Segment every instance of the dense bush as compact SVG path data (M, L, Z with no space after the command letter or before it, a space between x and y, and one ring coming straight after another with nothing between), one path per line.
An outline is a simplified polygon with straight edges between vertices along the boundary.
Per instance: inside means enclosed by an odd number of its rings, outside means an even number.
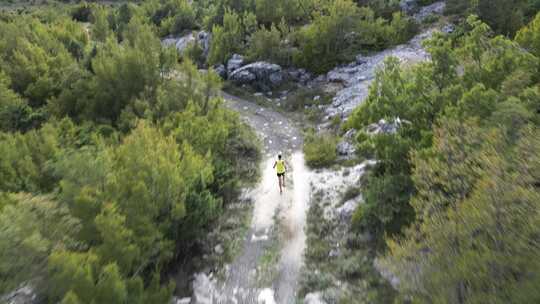
M328 13L315 16L313 22L308 26L301 29L298 34L299 51L295 55L295 64L307 68L316 73L324 73L341 63L352 61L361 50L373 50L382 49L388 46L404 42L410 38L416 31L413 21L399 13L394 13L391 22L382 18L376 18L373 11L369 8L358 8L351 0L339 0L331 2L327 8Z
M178 66L175 50L163 49L153 27L137 9L126 5L113 10L97 6L93 11L90 37L82 25L65 16L43 21L33 15L0 21L0 118L0 231L0 295L28 280L51 303L164 303L169 301L174 286L161 271L178 258L189 256L194 245L221 213L224 206L238 195L239 184L244 177L254 176L258 151L253 134L240 121L237 115L224 108L218 94L220 87L219 77L213 72L201 74L188 59Z
M283 22L279 24L279 28L274 24L268 29L261 27L251 35L247 52L248 56L248 59L255 61L256 60L264 60L276 63L285 66L290 66L292 62L292 53L291 46L286 43L286 38L290 35L290 30L286 24Z
M540 12L530 24L523 28L517 33L516 40L521 45L526 48L538 57L540 57Z
M223 26L214 25L212 32L213 39L209 55L208 62L212 65L220 63L224 63L236 52L240 52L243 45L243 29L240 16L232 11L227 11L223 18Z
M540 217L535 205L538 200L538 139L540 111L537 73L540 60L507 38L490 36L490 27L473 17L469 17L467 34L458 38L436 35L425 44L433 60L405 70L395 59L389 59L377 74L366 102L356 110L348 124L359 129L382 118L390 120L398 117L411 123L402 125L396 134L382 134L371 137L364 134L358 137L362 146L367 141L378 162L368 177L363 193L365 203L358 208L353 218L355 230L373 232L380 244L384 235L392 236L385 244L390 247L382 266L400 277L400 289L404 297L420 303L447 302L475 303L482 300L492 303L537 301L538 293L533 286L538 282L539 264L527 262L540 254L537 244L538 227L535 223ZM521 37L530 36L526 28Z
M304 150L306 163L310 166L315 167L326 167L334 164L337 158L336 146L337 144L337 138L329 134L315 134L311 133L306 136L304 145L303 150Z
M448 14L460 14L464 16L471 14L476 14L496 32L511 37L526 23L535 16L540 8L540 1L536 0L474 0L448 0L446 10Z

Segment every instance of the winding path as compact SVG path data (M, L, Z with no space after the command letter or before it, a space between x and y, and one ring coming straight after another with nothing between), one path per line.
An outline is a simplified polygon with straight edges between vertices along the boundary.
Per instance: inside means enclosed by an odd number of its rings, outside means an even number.
M213 296L214 303L295 303L299 274L302 263L302 257L306 239L304 229L309 197L309 173L304 164L304 158L301 151L302 138L299 126L288 117L271 109L262 107L254 103L223 93L227 106L237 112L257 133L263 144L264 159L261 170L262 174L260 182L248 195L254 200L254 210L251 227L244 242L242 252L227 269L224 282L218 283ZM280 257L272 283L258 281L258 275L261 259L268 250L275 250L272 238L279 238ZM279 151L284 155L289 171L287 177L287 187L282 195L279 194L275 172L271 167ZM279 235L272 235L275 230Z

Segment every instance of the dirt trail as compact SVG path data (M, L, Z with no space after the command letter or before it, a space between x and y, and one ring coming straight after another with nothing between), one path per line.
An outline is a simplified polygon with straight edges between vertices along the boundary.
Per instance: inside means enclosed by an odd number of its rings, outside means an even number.
M301 151L302 139L299 126L286 116L271 109L264 108L254 103L223 93L226 102L226 106L236 111L258 134L263 143L264 160L261 165L262 176L258 184L248 195L254 201L254 210L250 229L247 235L240 255L226 268L225 279L222 281L203 278L196 279L194 288L197 299L208 299L208 303L295 303L298 278L302 262L302 257L306 239L304 229L309 196L309 173L304 164L304 158ZM284 193L280 196L275 171L272 167L279 151L283 154L288 168ZM279 265L261 265L261 262L268 253L274 250L279 249ZM268 273L257 273L269 266L274 269ZM275 239L279 239L279 244L275 244Z

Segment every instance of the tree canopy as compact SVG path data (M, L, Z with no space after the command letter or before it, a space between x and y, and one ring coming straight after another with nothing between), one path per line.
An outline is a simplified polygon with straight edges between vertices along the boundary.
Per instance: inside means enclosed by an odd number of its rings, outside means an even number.
M0 295L29 281L50 303L163 303L168 302L175 286L162 271L182 255L188 255L198 239L207 232L226 205L235 199L241 182L254 176L239 165L239 161L256 162L259 148L251 131L241 122L236 114L224 108L219 93L221 82L212 70L202 73L187 59L180 64L175 50L162 47L156 26L144 13L144 7L127 4L112 9L97 5L83 4L69 15L59 12L49 19L41 17L44 11L0 20L0 152L2 156L0 163ZM176 27L188 26L178 17L174 17ZM70 19L75 16L83 21L90 21L89 25ZM180 8L188 5L180 0Z
M355 229L374 233L384 255L381 264L399 277L402 298L421 303L520 303L538 300L538 293L535 287L540 269L534 257L540 255L538 239L538 201L540 193L538 188L540 111L539 105L538 72L540 61L531 45L534 36L528 32L536 21L521 31L517 40L529 48L531 53L506 37L492 35L489 26L474 17L468 17L468 32L461 36L436 35L425 43L432 60L412 67L404 68L397 59L389 58L378 72L366 102L357 108L347 125L362 130L366 126L381 119L406 121L395 134L369 135L361 131L357 137L360 153L377 158L378 163L368 178L364 193L366 203L358 208L353 218Z

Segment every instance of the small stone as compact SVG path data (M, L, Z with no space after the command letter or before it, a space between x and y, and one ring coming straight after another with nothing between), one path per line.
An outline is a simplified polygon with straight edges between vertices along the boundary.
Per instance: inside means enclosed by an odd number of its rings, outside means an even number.
M219 244L215 246L214 250L216 254L221 255L224 253L224 250L221 244Z
M450 34L454 32L455 30L455 26L452 24L446 24L441 30L443 33Z
M183 298L173 297L172 301L170 302L173 304L190 304L191 302L191 298L187 297Z
M343 156L347 156L354 155L356 151L356 148L350 143L346 141L343 141L339 143L338 144L336 148L336 149L339 155Z

